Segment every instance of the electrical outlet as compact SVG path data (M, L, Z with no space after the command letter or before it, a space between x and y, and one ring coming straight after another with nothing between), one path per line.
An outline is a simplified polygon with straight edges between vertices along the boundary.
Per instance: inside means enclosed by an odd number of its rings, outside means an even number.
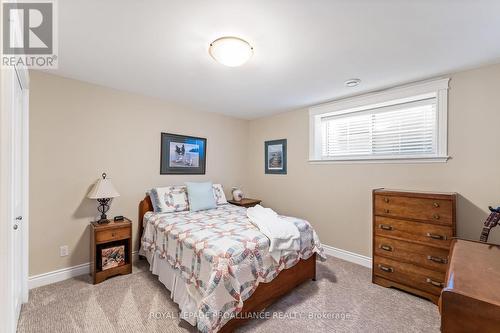
M67 245L62 245L64 246L60 246L60 255L61 257L68 256L69 254L69 250Z

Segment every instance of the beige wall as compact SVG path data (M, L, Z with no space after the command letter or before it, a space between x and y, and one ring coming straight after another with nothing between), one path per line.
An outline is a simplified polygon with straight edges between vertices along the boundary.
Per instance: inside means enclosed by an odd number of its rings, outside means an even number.
M498 148L500 139L500 64L451 75L449 98L449 153L453 158L446 163L426 164L344 164L312 165L308 163L308 112L304 109L250 121L240 120L220 115L182 110L163 101L37 72L31 72L30 105L30 276L89 262L89 240L88 225L96 213L96 203L84 197L101 172L108 172L121 196L112 203L110 216L121 214L134 219L134 236L137 228L137 205L145 190L157 185L180 184L187 180L212 180L225 185L227 196L231 186L242 183L247 194L263 199L265 204L285 214L303 217L311 221L325 244L365 255L371 255L371 189L381 187L423 190L455 191L460 194L458 202L458 234L462 237L477 239L489 205L500 205L500 155ZM161 131L208 137L207 175L202 176L168 176L159 174L160 135ZM264 175L264 140L288 138L288 175ZM59 257L59 245L69 245L69 257ZM500 244L500 230L493 230L490 240Z
M96 202L85 198L89 188L102 172L107 172L121 196L113 201L109 216L124 215L134 219L134 235L137 227L137 207L146 189L159 185L180 184L188 180L210 180L223 184L228 195L231 186L242 184L246 159L245 145L248 135L248 122L216 114L194 112L180 109L160 100L118 91L78 81L31 71L30 100L30 276L89 262L89 224L96 212ZM207 175L182 176L160 175L160 135L161 131L207 137ZM70 255L66 257L59 257L59 245L69 245Z
M479 239L482 223L487 215L487 205L500 205L500 65L496 65L451 75L449 98L449 132L448 139L449 155L453 158L446 163L426 164L345 164L313 165L308 163L308 110L300 110L251 121L248 148L249 177L246 186L247 193L264 200L266 204L283 213L303 217L311 221L318 232L322 243L364 255L371 256L371 190L380 187L423 190L455 191L460 194L458 202L458 236L468 238ZM264 140L288 138L288 175L264 175ZM500 230L492 230L490 241L500 243Z

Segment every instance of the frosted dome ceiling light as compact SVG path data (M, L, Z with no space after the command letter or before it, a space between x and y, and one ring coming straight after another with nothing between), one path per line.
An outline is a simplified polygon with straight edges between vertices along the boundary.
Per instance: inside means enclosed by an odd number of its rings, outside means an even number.
M253 53L253 47L249 43L242 39L237 37L222 37L217 39L210 44L209 50L209 54L218 62L222 64L230 67L234 67L241 66L249 60Z

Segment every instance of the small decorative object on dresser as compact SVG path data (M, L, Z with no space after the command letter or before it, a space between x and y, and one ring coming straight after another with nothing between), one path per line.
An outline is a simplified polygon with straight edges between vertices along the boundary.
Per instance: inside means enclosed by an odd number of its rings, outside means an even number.
M119 194L114 187L110 180L104 172L101 178L97 180L97 181L89 192L87 197L91 199L95 199L99 202L98 210L101 214L100 220L97 222L101 224L104 223L110 223L107 219L106 213L109 209L109 203L111 198L118 197Z
M265 141L265 174L287 174L287 139L281 139L279 140Z
M91 261L92 279L94 284L100 283L109 277L116 275L124 275L132 272L132 257L131 228L132 224L130 220L126 219L120 221L113 221L106 224L100 224L96 222L92 222L90 226L91 230Z
M402 191L394 190L378 189L373 191L373 257L372 282L387 287L393 287L419 295L437 303L439 296L444 285L451 239L456 234L456 193L441 193Z
M243 199L243 193L241 189L237 187L233 187L232 190L233 201L241 201L239 200Z
M255 206L261 203L261 200L257 199L246 198L242 198L242 199L238 201L232 200L228 200L227 199L228 203L239 206L245 207L247 208Z

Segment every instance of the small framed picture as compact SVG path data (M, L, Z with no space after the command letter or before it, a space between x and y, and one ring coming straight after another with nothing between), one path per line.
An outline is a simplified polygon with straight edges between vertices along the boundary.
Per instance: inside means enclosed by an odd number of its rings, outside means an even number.
M287 139L281 139L279 140L265 141L265 174L287 174Z
M203 138L188 136L166 133L161 133L161 139L160 174L205 174L206 158L206 152L207 140Z
M102 249L101 251L102 269L103 271L109 269L120 266L125 265L125 245L120 245L116 246Z

